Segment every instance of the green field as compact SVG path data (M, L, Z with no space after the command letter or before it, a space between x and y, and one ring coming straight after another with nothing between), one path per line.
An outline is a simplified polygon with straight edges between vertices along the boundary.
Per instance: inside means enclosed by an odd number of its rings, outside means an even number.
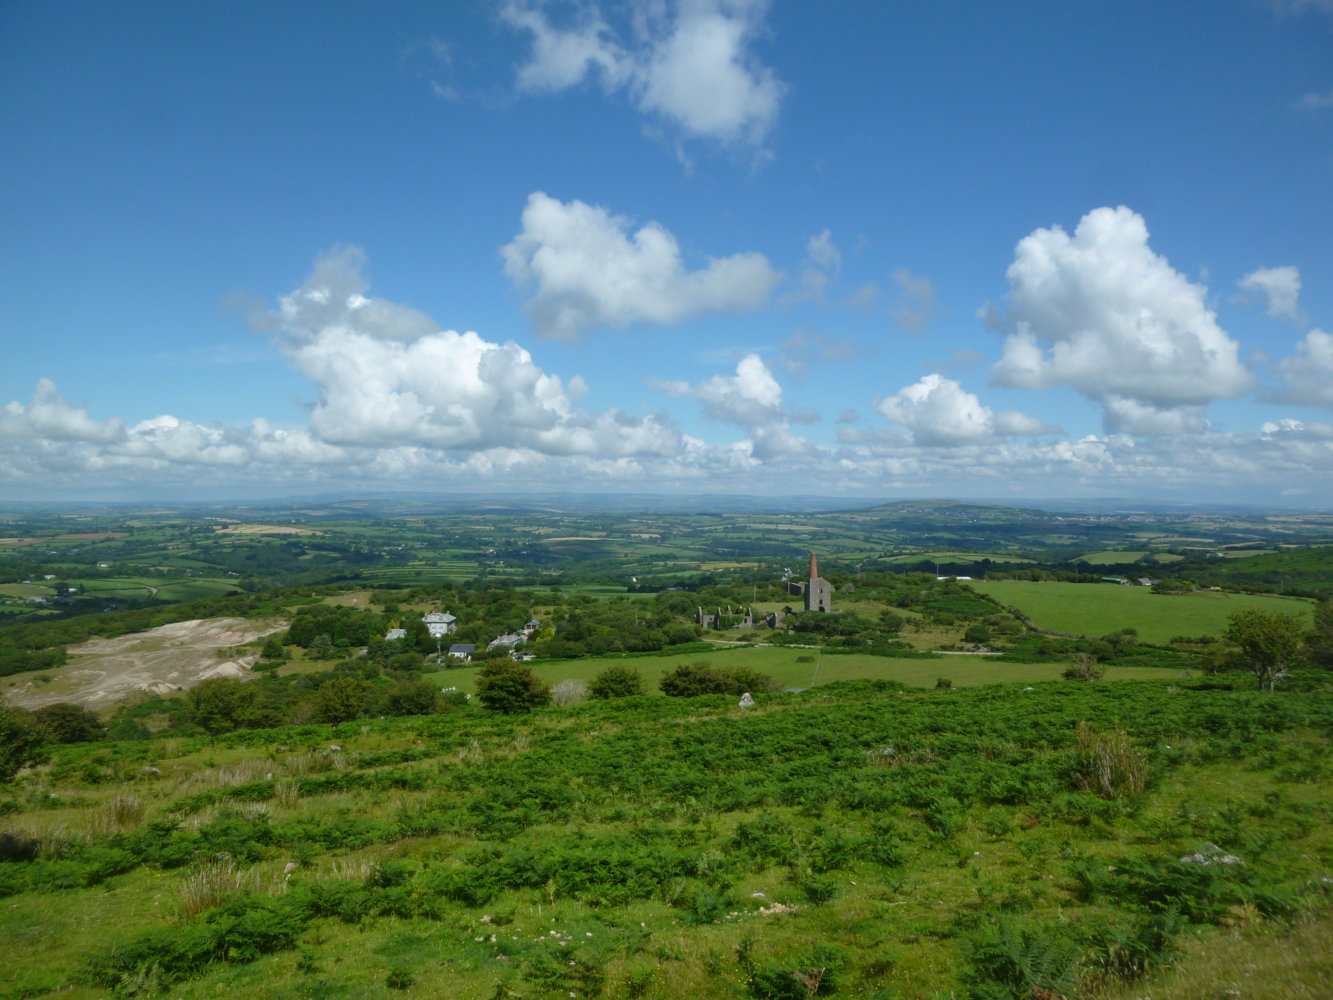
M0 584L0 594L12 597L21 598L36 596L49 596L53 595L53 590L49 585L18 583Z
M1091 565L1121 565L1133 563L1149 554L1147 550L1130 551L1114 550L1088 553L1072 561L1076 563L1083 563Z
M976 581L973 588L1023 612L1038 628L1095 637L1133 626L1142 640L1162 644L1177 636L1221 635L1230 613L1247 607L1298 615L1312 623L1312 602L1303 599L1204 591L1181 595L1155 594L1147 587L1049 582L1009 581Z
M720 647L714 652L698 652L674 656L608 657L531 663L535 673L550 686L571 678L588 681L611 665L628 665L641 672L646 690L657 695L660 676L682 664L705 660L717 667L746 665L769 675L783 688L806 688L835 681L873 679L897 681L915 687L933 688L940 677L951 679L955 688L1005 682L1032 683L1059 679L1064 663L1001 663L987 656L955 655L916 659L849 654L823 655L816 649L781 647ZM472 693L478 667L449 669L428 675L428 679L442 687L453 687ZM1141 680L1180 677L1179 671L1145 667L1109 667L1107 680Z

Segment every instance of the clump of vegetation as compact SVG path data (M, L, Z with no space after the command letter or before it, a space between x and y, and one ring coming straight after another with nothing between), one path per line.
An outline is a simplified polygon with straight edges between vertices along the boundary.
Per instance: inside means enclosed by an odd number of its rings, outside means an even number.
M1061 676L1067 680L1076 680L1090 682L1101 680L1105 674L1105 667L1094 657L1086 653L1078 653L1069 662L1063 671Z
M612 666L596 674L589 686L589 695L595 699L604 700L641 695L644 691L643 678L639 671L631 667L621 666Z
M217 907L223 903L240 895L244 886L244 877L233 858L224 857L202 863L186 873L182 881L181 895L184 914L188 918L192 918Z
M1074 764L1073 775L1076 787L1106 799L1131 798L1142 794L1147 786L1150 774L1147 753L1134 745L1127 733L1121 731L1102 732L1088 722L1079 722L1075 732Z
M707 661L700 660L690 664L683 664L664 674L658 683L661 689L668 697L691 697L707 694L724 694L735 695L772 690L777 686L771 677L746 666L715 667Z
M551 692L547 685L540 680L527 665L506 658L489 660L478 671L476 683L477 698L485 709L507 714L523 713L551 703Z
M806 951L780 959L759 960L754 956L755 942L752 937L745 937L736 949L743 980L751 996L759 1000L808 1000L813 997L834 994L837 989L839 977L845 963L845 953L838 947L826 944L815 946Z
M569 678L555 684L551 689L551 704L561 707L578 703L588 697L589 691L589 683L577 678Z
M41 726L30 711L0 703L0 782L7 781L25 767L43 762L49 757L50 737L48 731Z
M106 736L107 728L96 713L82 706L61 702L40 707L33 711L34 720L47 731L53 741L63 743L95 742Z

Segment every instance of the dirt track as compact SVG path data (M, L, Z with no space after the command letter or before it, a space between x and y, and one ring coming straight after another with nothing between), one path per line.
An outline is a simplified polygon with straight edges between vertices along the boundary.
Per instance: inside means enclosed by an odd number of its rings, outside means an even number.
M233 618L181 621L142 632L110 639L96 638L68 648L70 662L61 668L14 676L15 686L4 689L7 701L30 709L57 702L70 702L94 709L104 708L138 692L168 694L212 677L254 677L249 668L258 657L254 654L231 658L221 655L233 648L288 627L288 622L269 620L263 622ZM36 679L42 675L52 678L47 684Z

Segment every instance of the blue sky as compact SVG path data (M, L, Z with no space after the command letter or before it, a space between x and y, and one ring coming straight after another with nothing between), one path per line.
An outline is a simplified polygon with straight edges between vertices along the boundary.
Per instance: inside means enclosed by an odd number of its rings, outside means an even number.
M629 3L75 3L47 0L0 9L0 192L7 251L0 398L0 484L13 499L244 497L347 490L732 492L1009 498L1115 497L1329 506L1333 477L1333 0L888 4L675 0Z

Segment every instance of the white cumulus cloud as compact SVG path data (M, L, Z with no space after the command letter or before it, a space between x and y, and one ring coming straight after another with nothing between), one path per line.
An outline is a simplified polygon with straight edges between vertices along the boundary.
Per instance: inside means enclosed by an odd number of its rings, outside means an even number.
M1096 209L1083 217L1072 237L1059 227L1036 230L1019 243L1008 273L1011 303L999 319L1013 330L991 375L998 384L1033 390L1070 384L1104 406L1108 430L1125 421L1128 411L1183 409L1176 420L1157 420L1157 424L1196 425L1198 408L1213 400L1239 396L1251 388L1254 376L1238 361L1238 345L1219 326L1205 299L1205 288L1189 281L1148 246L1148 231L1143 218L1125 207Z
M761 30L767 5L759 0L676 0L638 7L625 31L614 31L595 4L578 5L568 23L556 25L548 13L553 5L535 0L511 0L501 6L501 17L510 25L532 36L531 56L517 71L517 85L523 91L557 91L576 86L595 75L606 92L624 91L639 110L671 125L686 137L710 139L727 145L762 146L776 124L784 88L771 69L760 62L750 47Z
M320 440L337 445L392 446L411 445L444 450L480 450L499 447L523 447L545 454L619 455L672 453L679 448L678 434L657 418L633 419L613 410L596 416L575 408L571 400L583 387L580 379L568 384L540 369L527 350L512 342L493 344L475 333L440 330L422 313L366 296L360 252L350 248L322 257L303 286L280 300L277 318L286 335L276 338L295 366L318 386L319 394L310 414L309 430Z
M116 418L100 422L93 419L85 408L72 406L59 394L53 381L43 378L38 382L31 400L26 406L13 400L0 410L0 438L108 443L123 440L126 434L124 421Z
M782 388L760 356L752 353L747 355L738 362L735 375L717 375L694 386L686 382L650 380L650 384L672 396L693 398L702 404L705 414L711 419L747 427L770 426L785 422L782 406Z
M1244 296L1259 295L1264 302L1267 314L1271 317L1299 323L1304 319L1299 304L1299 296L1302 286L1300 272L1294 265L1272 268L1260 268L1242 277L1237 284Z
M1275 401L1300 405L1333 406L1333 335L1320 329L1312 329L1297 345L1297 354L1280 362L1278 367L1284 384L1273 396Z
M651 221L632 233L630 220L576 200L565 203L538 191L530 196L522 214L522 231L501 250L506 276L532 293L526 308L539 334L568 341L587 328L597 326L625 327L639 323L669 324L708 312L750 310L765 301L782 277L762 253L752 252L711 259L705 267L690 272L684 265L676 238L662 226Z
M1035 418L1017 411L1007 411L997 414L955 381L932 372L894 395L876 401L875 408L884 416L905 428L915 444L925 446L955 446L993 441L1005 435L1054 433L1059 429L1046 426Z

